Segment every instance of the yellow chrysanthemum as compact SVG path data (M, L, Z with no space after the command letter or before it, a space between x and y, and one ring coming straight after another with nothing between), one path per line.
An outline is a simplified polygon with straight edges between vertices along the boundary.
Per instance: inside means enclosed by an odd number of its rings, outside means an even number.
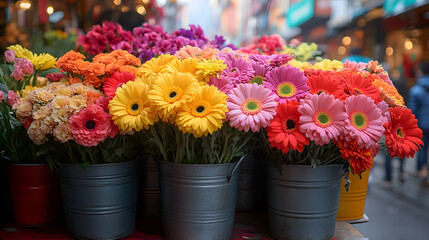
M313 67L313 65L307 62L302 62L298 60L294 59L290 60L287 64L289 64L289 65L297 68L301 70L302 71L309 70L307 69L312 69Z
M159 77L157 81L153 84L152 88L149 92L149 96L154 107L158 111L159 115L162 119L167 119L171 115L176 112L179 107L189 102L194 98L195 92L199 85L196 78L190 74L186 73L175 72L172 74L164 74Z
M344 65L340 61L336 60L323 59L323 60L314 64L314 68L316 69L320 69L325 71L326 70L334 70L334 71L343 69Z
M39 55L35 54L34 53L32 60L33 66L35 70L46 70L52 68L55 64L57 59L55 58L51 55L47 53L43 53Z
M43 53L39 55L33 53L29 50L17 44L18 45L13 45L8 47L7 49L9 50L13 50L15 52L15 56L19 58L25 58L32 62L34 70L46 70L52 68L55 64L57 59L52 56L52 55L47 53Z
M136 130L134 131L139 131L144 128L146 129L155 122L158 118L151 107L148 95L149 93L149 89L147 85L141 82L129 81L117 89L115 97L108 103L109 111L112 115L112 118L120 130L127 131Z
M372 83L375 87L379 88L381 93L382 99L386 101L389 105L390 106L404 106L405 104L403 97L402 97L394 86L390 85L382 80L378 78L379 79L375 79Z
M206 136L221 128L223 123L222 119L225 119L225 113L229 111L226 104L227 96L225 93L221 92L214 86L208 86L199 87L196 92L193 100L179 109L176 118L176 124L183 133L192 133L196 137Z
M15 52L15 56L19 58L25 58L31 61L32 61L33 55L33 53L29 50L25 48L18 44L14 45L12 45L6 48L9 50L13 50Z
M153 58L150 60L146 62L138 69L137 68L136 76L142 78L148 78L152 76L157 76L158 74L167 73L167 70L166 65L172 61L178 61L177 57L172 55L167 54L163 54L156 58Z
M195 76L198 70L197 66L201 61L200 59L194 58L189 58L185 59L177 61L173 61L171 62L166 66L169 73L178 72L185 73L189 73Z
M212 59L208 59L210 60L203 60L198 64L196 68L198 69L196 73L197 80L198 79L200 79L206 82L208 82L209 81L211 76L214 76L218 74L227 68L226 64L224 64L224 60Z

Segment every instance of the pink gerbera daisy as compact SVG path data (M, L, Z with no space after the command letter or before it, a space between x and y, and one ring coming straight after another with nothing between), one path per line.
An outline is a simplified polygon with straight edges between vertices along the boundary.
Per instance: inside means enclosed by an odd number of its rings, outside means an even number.
M254 83L252 84L240 84L229 93L227 105L229 110L226 114L227 120L230 120L230 125L240 130L248 132L250 128L253 132L258 132L261 127L266 128L275 114L277 103L275 100L276 96L272 95L270 90Z
M136 77L134 74L125 71L123 72L116 72L109 78L108 78L103 87L104 92L107 97L108 97L110 101L115 95L116 89L121 86L125 83L129 81L134 81Z
M266 77L266 81L263 82L263 85L274 92L278 97L278 102L284 103L288 100L297 100L303 97L308 94L309 90L307 83L307 79L303 73L298 68L292 67L286 67L282 66L275 69L268 73Z
M383 121L383 122L387 122L391 120L390 112L389 111L389 107L387 103L383 100L384 101L380 101L377 105L377 107L381 110Z
M345 140L349 142L355 140L360 147L364 147L368 149L372 148L381 138L383 134L383 119L381 114L381 110L377 106L372 99L364 95L357 95L348 97L345 101L345 107L348 117L345 121L346 122L344 134Z
M227 65L227 69L226 69L220 74L220 78L226 78L233 86L234 87L239 84L246 83L247 83L255 76L255 72L252 67L251 63L248 62L242 58L239 58L235 57L234 53L225 53L220 55L220 59L225 60L225 64Z
M300 104L298 111L302 114L299 119L300 123L300 131L305 133L306 137L315 142L315 144L320 145L326 144L333 140L337 140L338 138L344 130L345 120L347 119L347 115L344 110L344 103L340 100L336 99L331 95L321 92L323 93L307 95L304 99L300 99Z
M210 81L207 83L210 85L212 85L216 87L221 91L227 94L233 89L233 87L229 80L226 78L219 78L215 76L216 77L211 77Z
M87 147L96 146L99 142L103 142L112 132L114 128L112 126L112 118L110 114L105 112L101 106L95 105L89 105L88 107L82 110L78 113L70 117L69 123L71 128L74 141L79 144Z

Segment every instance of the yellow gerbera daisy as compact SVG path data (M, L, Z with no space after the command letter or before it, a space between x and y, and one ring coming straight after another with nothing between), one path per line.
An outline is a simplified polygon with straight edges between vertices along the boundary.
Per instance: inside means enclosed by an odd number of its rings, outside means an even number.
M150 93L147 85L141 82L129 81L117 89L115 97L110 101L108 107L115 125L117 125L120 130L127 131L136 130L134 131L139 131L144 128L146 129L158 119L151 107L148 95Z
M340 61L336 60L323 59L323 60L314 64L314 68L316 69L327 70L334 70L334 71L343 69L344 65Z
M207 83L209 81L211 76L214 76L218 74L227 68L226 64L224 64L224 60L212 59L208 59L210 60L204 60L197 65L198 72L197 70L196 75L197 79L199 79L203 80Z
M149 92L149 96L154 107L158 111L161 118L166 119L172 114L181 106L192 100L198 87L198 83L196 78L190 74L186 73L175 72L172 74L164 74L159 76L157 81L153 84L152 88Z
M195 76L196 76L197 70L198 72L197 65L202 61L196 58L188 58L186 59L185 59L177 61L172 61L166 66L169 73L178 72L185 73L189 73Z
M156 58L153 58L150 60L146 62L138 69L137 68L136 76L139 77L144 78L142 77L148 78L152 76L157 76L158 74L167 73L167 70L166 65L172 61L178 61L177 57L172 55L167 54L163 54Z
M225 119L225 113L229 111L226 104L227 96L225 93L221 92L214 86L210 86L206 85L198 88L192 101L179 108L176 118L176 124L183 133L192 133L196 137L206 136L221 128L223 123L222 120Z

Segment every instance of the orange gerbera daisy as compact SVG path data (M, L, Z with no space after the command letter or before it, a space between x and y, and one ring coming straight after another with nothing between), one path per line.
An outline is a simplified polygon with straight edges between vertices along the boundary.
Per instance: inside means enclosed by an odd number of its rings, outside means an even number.
M381 101L380 94L380 92L378 88L372 85L370 80L366 78L359 74L353 73L349 71L344 71L346 72L341 72L340 75L343 79L343 83L345 84L344 89L345 92L349 95L365 95L369 97L375 101L375 103L377 103Z
M390 85L386 82L382 80L378 77L376 77L372 83L375 87L379 88L381 94L381 98L386 101L389 105L390 106L404 106L405 103L403 98L398 92L396 88L392 85Z
M419 150L423 144L422 138L423 134L422 130L418 127L417 123L418 121L415 116L410 109L402 107L396 107L394 108L389 108L391 119L389 122L384 123L385 131L385 142L388 149L391 157L397 156L401 158L406 157L414 157L415 152Z
M360 174L364 171L370 168L373 164L373 159L374 153L373 155L372 149L361 148L355 141L349 142L345 146L344 142L340 141L337 144L340 149L341 157L344 159L348 159L351 169L354 174Z
M336 99L344 99L348 97L344 90L340 85L341 78L337 76L334 72L330 71L324 71L318 70L314 71L307 75L308 80L307 83L310 89L310 93L314 94L318 94L322 92L333 95ZM309 70L304 72L309 73Z
M304 134L299 131L299 119L301 114L298 111L298 107L299 105L297 101L293 100L285 102L279 104L276 110L276 114L270 124L267 128L267 134L269 143L270 141L270 146L279 149L284 153L288 153L290 149L296 150L302 152L305 146L309 144L309 140L305 136Z

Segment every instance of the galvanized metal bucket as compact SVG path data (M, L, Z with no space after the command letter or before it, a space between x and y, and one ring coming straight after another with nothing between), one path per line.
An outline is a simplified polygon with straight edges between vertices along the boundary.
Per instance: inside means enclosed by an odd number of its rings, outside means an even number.
M236 163L222 164L179 164L163 161L157 161L160 176L163 238L167 240L222 240L231 239L233 227L238 185L239 167L240 161Z
M237 205L236 207L237 211L260 211L266 209L266 195L265 172L265 166L263 163L263 161L256 156L252 154L246 156L241 164L238 186L238 190Z
M79 239L119 239L134 233L138 184L137 160L127 162L106 164L91 165L84 170L81 165L67 164L63 164L63 167L58 169L60 180L66 221L68 230L73 237Z
M314 168L308 165L300 165L282 164L281 174L278 169L272 166L267 166L267 182L269 225L269 229L272 236L277 239L288 240L292 239L307 240L327 240L334 238L337 211L339 199L341 178L344 172L343 165L339 164L329 165L320 165Z
M139 194L139 205L138 203L140 217L147 218L161 218L161 206L159 180L158 171L157 166L155 160L151 156L147 155L141 159L141 168Z

